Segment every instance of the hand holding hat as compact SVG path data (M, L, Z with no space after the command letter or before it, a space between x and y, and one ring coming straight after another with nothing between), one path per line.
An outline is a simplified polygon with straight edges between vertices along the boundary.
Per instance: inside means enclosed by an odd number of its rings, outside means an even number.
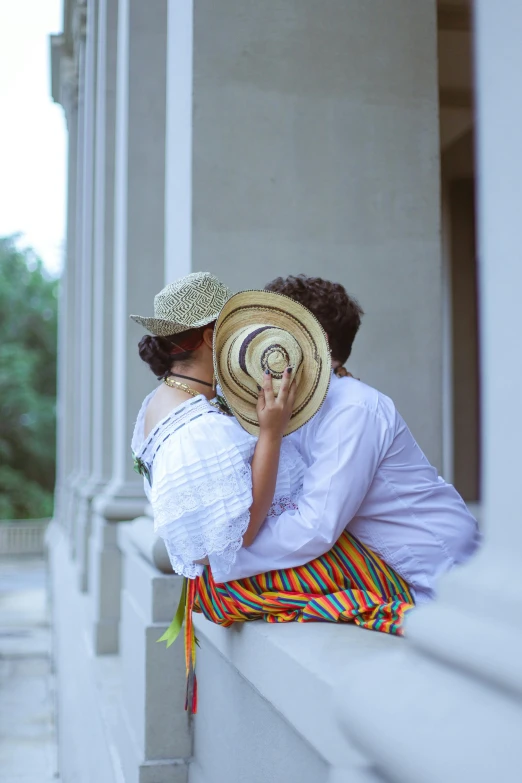
M263 384L259 389L256 409L260 432L277 439L284 435L286 431L293 412L296 392L296 385L291 367L286 367L277 392L275 392L273 378L269 371L265 371Z

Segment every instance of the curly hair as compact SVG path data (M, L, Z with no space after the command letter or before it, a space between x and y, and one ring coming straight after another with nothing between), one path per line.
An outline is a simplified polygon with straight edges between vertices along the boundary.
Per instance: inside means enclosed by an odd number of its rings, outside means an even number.
M285 295L306 307L315 315L327 333L333 359L344 364L350 355L355 337L359 329L364 312L357 300L349 295L341 284L331 282L318 277L311 277L301 274L296 276L280 277L274 279L266 285L264 289Z

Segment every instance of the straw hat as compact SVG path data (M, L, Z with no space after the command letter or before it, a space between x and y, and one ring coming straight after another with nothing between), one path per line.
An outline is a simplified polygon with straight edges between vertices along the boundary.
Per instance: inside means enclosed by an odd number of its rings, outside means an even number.
M293 367L293 376L298 384L293 414L285 435L295 431L312 418L322 405L328 390L331 374L331 358L326 335L321 325L309 310L286 296L273 292L252 290L239 293L231 297L224 306L217 320L214 338L214 360L215 372L224 398L237 419L248 433L259 434L256 406L258 398L258 386L262 385L265 371L269 369L272 373L274 392L278 392L284 370L289 366Z
M215 321L221 309L231 294L228 288L213 275L207 272L197 272L188 275L168 285L154 297L154 317L147 317L136 315L130 315L131 319L145 327L152 334L165 337L184 332L191 329L204 326Z

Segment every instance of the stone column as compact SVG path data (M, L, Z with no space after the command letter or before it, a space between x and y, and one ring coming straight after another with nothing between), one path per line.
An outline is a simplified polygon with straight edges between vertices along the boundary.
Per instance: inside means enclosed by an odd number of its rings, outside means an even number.
M112 411L113 405L113 361L114 353L113 330L114 266L114 196L116 141L117 64L118 38L118 0L99 0L98 13L97 85L96 96L95 200L94 217L93 342L95 346L93 365L92 491L94 497L102 493L111 477L113 445ZM119 612L120 556L112 526L91 507L91 538L89 543L88 584L91 594L91 608L95 651L103 651L105 647L106 623L100 620L103 613L111 617ZM113 637L108 646L114 648L117 637L117 626L109 622L109 633Z
M76 191L78 110L77 77L72 58L65 54L62 36L54 36L51 40L52 49L56 51L57 58L56 65L59 84L59 94L53 97L64 106L68 135L67 170L68 174L67 191L67 217L66 240L61 279L58 318L58 369L56 481L54 519L62 525L66 525L67 493L73 459L73 439L70 435L74 430L76 415L74 374L71 370L74 362L75 346L74 340L76 324L74 304L76 265Z
M168 0L168 33L166 119L167 131L166 154L166 213L168 217L165 226L165 279L170 282L195 270L192 264L192 141L193 117L193 3Z
M83 207L84 191L84 170L85 162L84 149L85 127L85 49L86 27L86 5L82 3L75 6L73 20L73 36L74 58L78 81L77 128L76 196L75 201L76 208L75 231L75 267L77 271L74 277L74 329L71 337L73 348L72 360L70 364L69 371L74 381L74 399L75 415L69 435L71 446L71 470L68 483L66 516L71 554L75 557L76 549L77 493L84 480L82 473L82 410L79 390L81 381L85 379L82 373L82 356L81 352L82 296L83 240L84 211Z
M439 601L414 612L407 627L409 643L403 654L378 671L369 663L351 672L352 682L342 686L341 712L346 731L385 774L383 780L419 781L426 783L459 783L464 780L487 783L493 779L516 780L519 767L519 739L522 716L522 529L520 523L519 471L522 422L516 411L516 393L522 382L522 363L520 357L522 271L519 230L522 195L522 157L518 130L522 121L522 92L513 88L513 75L522 69L522 7L517 0L503 0L493 5L487 0L477 0L475 5L479 254L479 305L482 360L483 510L485 540L481 552L471 563L446 576ZM408 736L408 754L402 753L400 737Z
M367 315L350 364L355 373L393 398L432 462L441 468L442 455L441 344L441 288L436 23L436 3L401 0L389 3L354 0L289 0L284 3L261 3L254 0L201 0L195 4L171 1L168 96L169 109L167 207L172 229L167 244L169 277L186 273L189 259L192 270L210 270L235 289L261 287L274 276L302 272L341 281L361 301Z
M522 332L522 311L519 303L522 290L522 271L519 224L522 199L522 159L519 129L522 118L522 96L519 89L512 96L507 79L522 66L522 51L518 43L522 30L522 6L515 0L502 0L495 8L483 0L478 0L476 32L478 107L478 139L477 158L478 166L479 270L482 364L484 509L487 536L495 554L503 561L508 555L513 566L519 565L511 574L522 589L522 527L519 523L518 465L522 438L522 420L512 413L513 395L522 383L522 362L520 358L520 336Z
M93 461L92 436L94 420L93 413L93 370L97 349L93 337L93 315L94 301L93 290L94 256L93 240L94 232L94 160L95 146L97 25L98 0L87 0L86 7L85 71L84 88L83 172L82 225L82 261L80 271L81 301L79 310L80 332L78 349L80 356L79 387L80 439L81 447L79 476L77 480L77 502L75 532L79 588L83 591L87 590L88 545L90 533L91 500L96 487L96 479L92 473Z
M145 517L130 524L117 526L123 557L120 645L122 680L121 716L118 746L126 780L135 780L139 769L139 780L161 783L186 783L192 748L189 717L183 708L186 687L184 649L180 638L176 645L167 649L164 643L156 643L170 623L181 594L182 580L178 577L166 576L158 571L158 566L170 565L164 547L159 549L150 520Z
M121 0L118 10L117 79L115 150L114 271L112 306L113 320L110 338L113 342L111 432L112 446L110 480L104 491L94 500L97 558L97 579L95 605L95 646L98 653L116 652L118 642L119 602L112 588L119 561L115 522L134 519L143 513L145 505L142 480L134 471L130 448L133 427L142 400L154 386L154 378L138 356L137 345L142 332L129 318L130 313L152 313L154 295L164 286L165 126L167 20L167 1L155 2L152 7L137 0Z
M113 367L114 346L112 336L113 324L114 270L114 207L116 107L116 83L118 12L118 0L98 0L98 29L95 150L93 274L93 320L92 331L94 348L93 363L92 406L93 413L92 432L92 484L98 494L110 478L113 447L112 429Z

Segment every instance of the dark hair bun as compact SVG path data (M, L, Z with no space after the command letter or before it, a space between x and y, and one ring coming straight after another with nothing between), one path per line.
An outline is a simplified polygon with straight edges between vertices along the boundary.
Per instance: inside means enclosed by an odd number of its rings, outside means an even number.
M172 347L167 339L161 337L149 335L145 335L139 342L139 354L141 359L148 364L150 368L158 379L165 377L170 372L174 359L171 353Z

